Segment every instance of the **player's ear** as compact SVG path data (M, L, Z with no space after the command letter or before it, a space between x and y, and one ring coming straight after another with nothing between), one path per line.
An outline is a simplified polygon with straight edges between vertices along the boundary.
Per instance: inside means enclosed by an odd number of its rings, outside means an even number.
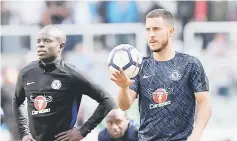
M171 37L173 35L174 31L174 27L171 27L169 31Z
M60 49L63 50L65 47L65 43L61 43L60 45Z

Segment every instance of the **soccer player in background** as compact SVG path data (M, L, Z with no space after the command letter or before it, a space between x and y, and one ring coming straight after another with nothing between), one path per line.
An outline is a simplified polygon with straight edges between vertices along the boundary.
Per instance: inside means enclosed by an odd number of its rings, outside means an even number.
M138 131L139 125L134 122L136 121L129 119L125 111L120 110L122 109L117 108L110 111L106 118L106 128L101 131L98 136L98 141L138 141Z
M157 9L148 13L146 17L146 33L149 46L152 52L152 57L144 58L140 72L136 77L132 80L127 77L122 69L112 74L111 78L119 87L118 103L120 108L123 110L129 109L136 97L139 97L140 125L139 132L139 141L187 141L200 141L204 129L211 115L211 107L209 97L209 83L201 63L196 57L181 53L175 51L172 44L172 37L174 33L174 18L171 13L163 9ZM196 100L198 104L196 118L194 119L196 104ZM194 125L194 121L195 119L195 127Z
M22 141L79 141L84 137L101 122L110 110L113 109L115 104L111 96L96 85L90 81L73 66L63 61L61 57L61 53L65 47L66 37L63 31L55 25L48 25L39 31L37 38L37 52L39 60L32 62L20 70L16 86L15 95L13 99L13 109L16 119L17 125ZM87 95L98 102L99 104L93 115L85 123L80 129L74 128L75 123L77 118L77 114L83 93ZM29 125L21 110L21 106L25 99L27 98Z

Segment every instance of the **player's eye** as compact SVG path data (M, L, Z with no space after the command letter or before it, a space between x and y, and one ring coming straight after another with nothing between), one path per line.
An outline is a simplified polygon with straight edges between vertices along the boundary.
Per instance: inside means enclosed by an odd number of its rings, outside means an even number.
M150 28L146 28L146 31L150 31Z
M40 42L40 40L37 40L38 45Z
M163 28L155 27L153 29L154 31L158 31L162 29Z
M50 43L52 41L48 39L45 40L46 43Z
M122 122L120 121L116 121L116 124L120 124Z
M153 29L154 31L158 31L160 29L158 27L154 27Z

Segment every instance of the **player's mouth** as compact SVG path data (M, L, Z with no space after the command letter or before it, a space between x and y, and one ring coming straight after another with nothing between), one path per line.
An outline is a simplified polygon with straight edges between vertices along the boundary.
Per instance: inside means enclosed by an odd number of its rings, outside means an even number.
M39 50L38 53L39 56L44 55L46 52L47 51Z
M156 43L158 41L153 40L151 41L149 42L151 43Z
M155 41L153 42L148 43L152 46L155 46L157 42Z
M112 136L116 137L120 137L120 133L118 132L112 134L114 135Z

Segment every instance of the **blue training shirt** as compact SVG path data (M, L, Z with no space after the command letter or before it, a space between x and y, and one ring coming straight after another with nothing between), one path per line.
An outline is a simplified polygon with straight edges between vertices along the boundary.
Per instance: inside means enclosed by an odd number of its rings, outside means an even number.
M193 127L194 122L195 106L195 97L194 93L197 92L208 91L209 89L208 79L207 78L202 65L199 60L195 57L189 55L176 52L175 57L170 60L166 61L157 61L152 57L148 58L144 58L142 66L140 73L134 78L135 82L129 88L133 90L138 94L139 98L140 123L139 134L139 141L180 141L187 140L187 137L191 134Z

